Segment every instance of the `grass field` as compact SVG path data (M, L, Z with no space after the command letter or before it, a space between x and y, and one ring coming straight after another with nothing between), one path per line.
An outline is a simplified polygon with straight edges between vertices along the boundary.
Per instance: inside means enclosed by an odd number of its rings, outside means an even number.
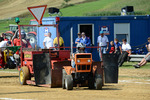
M109 5L114 5L112 4L121 0L97 0L97 1L86 3L81 4L66 8L61 9L61 11L63 14L63 16L82 16L86 13L99 10L107 8Z

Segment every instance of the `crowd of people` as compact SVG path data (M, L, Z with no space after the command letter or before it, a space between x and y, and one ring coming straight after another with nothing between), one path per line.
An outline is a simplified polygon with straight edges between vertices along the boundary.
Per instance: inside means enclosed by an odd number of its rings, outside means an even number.
M99 53L100 61L102 61L102 55L107 53L108 51L109 53L110 54L117 54L119 56L118 61L118 65L120 68L127 59L128 59L131 54L131 47L129 43L128 44L126 39L123 39L122 41L122 45L120 44L118 39L116 38L115 37L114 41L110 41L110 44L109 41L108 36L104 35L104 31L100 31L99 34L98 38L97 39L97 47L98 45L97 49ZM91 40L90 38L86 36L85 32L79 33L81 32L77 33L78 37L75 39L75 43L77 47L83 45L81 46L85 48L83 49L85 53L89 53L91 52L90 48L91 44ZM52 34L49 31L48 36L47 38L46 36L43 42L43 45L45 49L56 47L54 48L57 49L58 45L57 37L53 40L51 37ZM143 60L139 63L135 65L133 65L135 68L139 68L147 63L147 61L150 61L150 53L148 53ZM64 45L64 41L63 39L60 35L60 33L58 33L58 34L60 49L63 49ZM147 45L148 51L150 51L150 45ZM107 50L109 50L109 44L111 45L110 51ZM148 38L148 42L150 43L150 38ZM78 52L77 50L76 52ZM80 45L77 45L78 44Z
M108 38L105 34L104 36L104 31L100 31L99 34L99 36L97 38L97 50L99 53L100 61L102 61L102 55L107 53L108 51L109 53L110 54L117 54L119 56L118 63L119 68L124 62L131 54L131 47L129 43L128 44L126 39L123 39L122 41L122 45L120 44L118 39L116 38L115 37L114 41L110 41L110 44ZM52 49L57 50L58 48L58 43L61 51L62 50L64 49L64 41L62 37L61 38L59 31L58 34L58 38L57 36L54 40L50 37L53 35L49 32L45 38L44 37L43 43L44 49ZM76 46L80 46L78 44L82 45L84 48L84 52L86 53L90 53L91 51L91 47L90 49L91 44L91 40L90 38L86 36L85 32L79 33L81 32L77 33L78 37L75 40L75 42ZM6 34L4 33L3 32L0 38L0 48L10 46L11 45L11 41L6 38ZM139 68L144 65L149 61L150 61L150 54L149 52L143 59L139 64L133 65L135 68ZM24 46L25 48L28 43L28 48L31 48L30 42L25 39L25 32L21 31L22 43L23 48ZM150 39L149 37L148 40L149 43L146 47L150 53ZM17 39L16 37L13 41L14 46L17 46ZM3 51L0 49L0 57L2 57L3 56L1 52ZM109 50L109 43L111 46L110 51L107 50ZM59 39L59 44L57 40L57 39Z
M53 35L49 32L47 37L44 38L43 43L44 49L53 49L53 47L55 51L56 50L58 49L58 44L59 44L60 49L61 50L65 49L63 48L64 46L64 41L62 37L61 38L59 31L58 33L58 37L57 36L54 40L51 38L51 35ZM57 39L58 38L59 39L59 43L58 42Z

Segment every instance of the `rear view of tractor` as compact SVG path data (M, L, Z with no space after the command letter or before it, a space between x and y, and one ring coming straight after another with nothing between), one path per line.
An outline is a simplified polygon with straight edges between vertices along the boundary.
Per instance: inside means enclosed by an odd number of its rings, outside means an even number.
M62 87L63 89L72 90L73 88L73 86L81 85L82 86L87 86L91 89L95 89L100 90L102 89L103 81L103 70L101 66L101 62L93 62L92 59L92 54L90 53L78 53L77 55L76 53L74 58L75 64L75 68L74 68L71 66L64 66L64 69L62 71Z

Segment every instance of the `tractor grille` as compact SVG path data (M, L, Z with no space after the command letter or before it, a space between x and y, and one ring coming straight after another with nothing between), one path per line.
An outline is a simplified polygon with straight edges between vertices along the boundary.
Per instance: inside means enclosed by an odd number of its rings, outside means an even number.
M90 65L79 65L77 66L78 70L90 70Z
M77 55L77 58L91 58L91 55Z

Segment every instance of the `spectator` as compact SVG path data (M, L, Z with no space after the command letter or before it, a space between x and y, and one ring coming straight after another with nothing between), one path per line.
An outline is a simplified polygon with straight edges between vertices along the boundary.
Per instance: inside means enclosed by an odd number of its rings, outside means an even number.
M21 30L21 34L22 42L22 48L32 48L31 43L30 45L29 40L26 39L26 35L24 30ZM20 41L20 40L19 39L19 41ZM19 45L18 44L18 46L19 46Z
M112 40L110 43L111 44L111 48L109 53L112 54L115 52L115 48L114 43Z
M6 37L6 33L2 33L2 38L3 36L4 41L8 41L8 39Z
M85 53L85 45L82 43L78 43L76 47L77 48L75 53L72 54L72 58L73 58L71 61L71 65L74 69L75 67L75 57L74 59L75 54L80 53Z
M2 50L1 49L0 47L0 68L3 69L4 67L4 54Z
M53 39L51 37L51 33L49 32L47 37L44 38L43 45L45 49L50 49L48 48L53 47Z
M115 53L119 55L123 52L122 51L121 44L120 44L118 39L116 38L115 37L114 43L115 49Z
M76 34L78 34L78 36L75 41L75 45L76 44L80 43L81 39L81 33L80 32Z
M12 40L15 47L16 46L21 46L21 44L22 42L22 48L32 48L32 47L28 39L26 39L26 35L24 30L21 30L21 37L22 41L20 42L19 36L19 33L20 32L14 33L17 35L17 33L18 33L18 35L17 37ZM19 55L19 52L18 53Z
M10 44L11 46L11 42L9 41L4 41L2 37L0 37L0 48L9 46Z
M130 44L127 43L126 39L121 40L123 41L122 48L122 54L120 56L118 60L119 66L118 64L119 67L123 65L121 64L123 64L126 59L127 61L127 57L131 55L131 48Z
M100 61L102 60L102 54L106 54L106 51L108 51L109 44L109 40L108 40L107 36L105 36L103 31L100 31L100 36L98 36L97 41L98 45L97 43L98 47L97 51L98 50L99 51Z
M81 43L87 47L89 47L91 45L91 41L89 37L86 37L85 33L83 31L82 34L80 35L82 35L80 43ZM91 49L89 48L85 48L85 53L90 53L91 51Z
M144 65L149 61L150 61L150 37L148 39L148 44L149 42L148 46L147 44L146 47L148 51L148 52L144 58L142 59L140 63L133 65L135 68L139 68Z
M64 41L62 37L61 37L59 32L58 31L59 44L60 47L64 47ZM58 41L57 37L56 37L53 42L53 46L56 47L58 47ZM60 48L60 50L63 50L65 48Z
M148 44L144 46L146 47L148 52L150 52L150 37L148 37L147 41L148 39Z

